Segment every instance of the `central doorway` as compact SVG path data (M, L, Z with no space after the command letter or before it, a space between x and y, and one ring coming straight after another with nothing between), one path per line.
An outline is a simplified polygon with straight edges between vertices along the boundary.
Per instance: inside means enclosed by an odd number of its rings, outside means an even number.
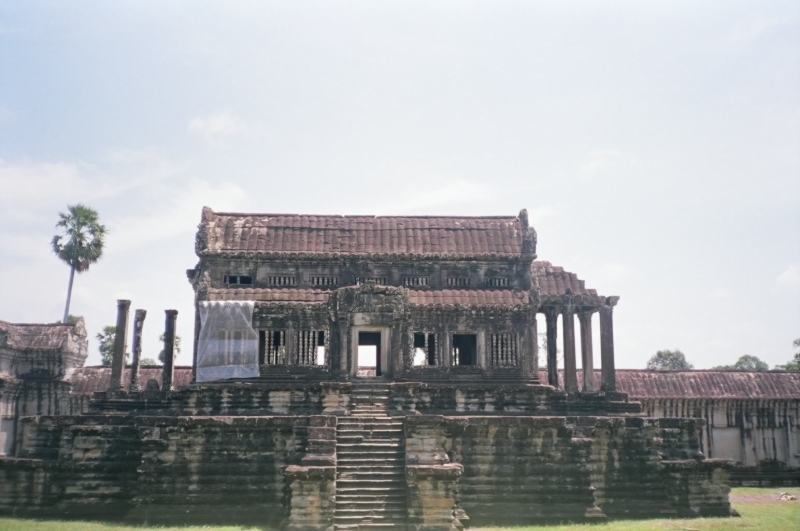
M375 377L382 376L382 370L381 357L382 352L381 345L381 332L363 331L358 331L357 377Z

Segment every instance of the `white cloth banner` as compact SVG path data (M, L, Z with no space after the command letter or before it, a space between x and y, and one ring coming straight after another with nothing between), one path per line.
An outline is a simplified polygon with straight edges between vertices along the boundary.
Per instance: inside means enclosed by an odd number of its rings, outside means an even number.
M204 382L235 378L254 378L259 376L258 353L259 342L257 333L252 326L254 303L247 301L223 301L219 302L200 302L199 306L201 325L198 346L196 382Z

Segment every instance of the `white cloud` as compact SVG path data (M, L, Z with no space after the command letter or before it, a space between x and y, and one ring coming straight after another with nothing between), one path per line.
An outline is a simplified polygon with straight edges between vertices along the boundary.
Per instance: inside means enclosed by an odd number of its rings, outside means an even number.
M130 216L118 219L115 224L117 228L114 232L116 250L124 251L167 239L180 234L194 234L200 219L202 207L207 205L218 211L229 211L244 210L243 205L247 199L247 192L238 185L223 183L219 185L213 185L203 181L186 182L160 187L157 193L153 195L151 206L143 215Z
M486 196L489 191L486 187L476 183L465 181L453 181L436 188L426 190L424 194L415 194L410 198L399 198L394 202L387 203L387 211L380 214L404 214L418 212L424 210L430 212L447 205L460 204L477 201Z
M613 149L600 149L590 151L589 156L589 161L581 167L581 173L587 176L593 176L607 166L620 158L622 154L619 150Z
M226 137L244 130L244 125L240 119L231 113L220 111L206 116L198 116L191 119L188 125L188 132L197 136L209 144L218 144Z
M776 285L781 288L793 291L800 291L800 264L794 264L785 269L776 279Z
M735 26L722 35L719 45L722 51L726 51L736 48L750 45L767 32L786 23L787 22L779 18L757 18Z

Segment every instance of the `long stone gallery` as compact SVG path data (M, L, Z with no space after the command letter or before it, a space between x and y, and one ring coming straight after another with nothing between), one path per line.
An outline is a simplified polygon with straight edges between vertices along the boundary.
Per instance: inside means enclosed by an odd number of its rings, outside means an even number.
M195 313L182 330L193 330L193 367L174 367L177 311L155 317L118 300L116 340L112 367L83 367L87 347L85 325L0 325L0 511L5 514L107 519L155 523L247 523L301 530L354 529L451 530L478 525L676 516L728 516L730 475L749 465L749 477L759 479L758 466L771 462L790 477L797 471L797 427L800 378L790 374L770 374L757 381L731 374L726 396L713 397L716 381L693 404L691 393L704 385L663 374L649 381L615 369L613 313L620 297L598 294L575 275L536 258L537 237L524 211L509 217L411 217L321 216L219 213L205 207L196 237L197 265L186 272L195 294ZM142 327L163 319L166 341L164 367L140 367ZM731 412L732 426L773 444L731 446L730 432L714 432L714 410ZM547 350L539 353L537 315L543 315ZM563 370L557 369L558 347L563 351ZM592 342L594 326L599 327L599 346ZM600 367L592 366L598 348Z

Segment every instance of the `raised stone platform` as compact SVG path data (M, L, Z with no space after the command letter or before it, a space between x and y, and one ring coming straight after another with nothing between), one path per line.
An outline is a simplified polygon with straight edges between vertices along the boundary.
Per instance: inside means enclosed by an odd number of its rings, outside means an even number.
M705 459L700 451L701 419L648 419L635 414L639 404L627 402L625 395L568 395L543 385L505 389L477 389L364 380L297 389L254 383L223 386L205 385L170 393L117 393L95 396L90 414L72 416L22 418L14 456L0 459L0 510L3 514L106 519L173 524L211 522L285 526L291 529L457 529L468 522L478 525L672 516L727 516L730 511L726 478L731 462ZM627 415L580 415L583 407L635 412ZM449 409L450 415L431 414Z

